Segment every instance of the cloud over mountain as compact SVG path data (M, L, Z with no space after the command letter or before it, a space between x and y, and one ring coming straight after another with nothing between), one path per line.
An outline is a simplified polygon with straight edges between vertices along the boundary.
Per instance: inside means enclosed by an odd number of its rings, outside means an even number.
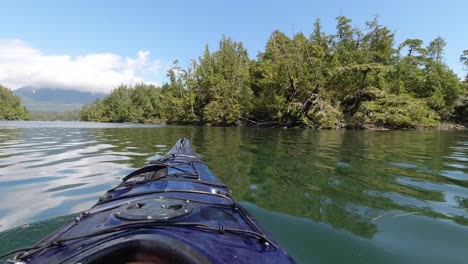
M150 83L155 83L155 79L160 75L161 63L159 60L150 60L150 51L139 51L136 57L132 58L128 57L124 58L117 54L107 53L86 54L81 56L72 56L64 54L60 55L53 55L45 54L39 50L18 39L0 39L0 84L15 89L26 86L43 87L53 87L95 92L108 92L113 88L121 84Z

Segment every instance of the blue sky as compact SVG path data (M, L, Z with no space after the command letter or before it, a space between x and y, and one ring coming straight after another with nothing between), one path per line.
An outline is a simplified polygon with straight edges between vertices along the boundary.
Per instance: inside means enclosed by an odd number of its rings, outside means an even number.
M424 1L371 1L365 0L343 1L330 0L325 1L176 1L19 1L0 0L0 82L14 89L26 85L39 85L74 86L81 89L98 90L108 90L118 82L149 82L160 83L165 80L165 71L175 59L179 60L181 66L186 66L190 60L201 55L206 44L214 50L223 34L237 41L242 41L253 59L259 51L264 51L264 45L273 30L278 29L290 35L294 32L302 32L309 36L315 19L321 19L324 31L329 34L335 33L335 18L341 14L350 18L357 27L364 28L364 22L378 15L381 23L395 31L397 44L408 38L420 38L426 43L440 35L448 42L445 51L445 62L461 77L464 73L459 57L464 49L468 49L468 1L459 0L447 1L428 0Z

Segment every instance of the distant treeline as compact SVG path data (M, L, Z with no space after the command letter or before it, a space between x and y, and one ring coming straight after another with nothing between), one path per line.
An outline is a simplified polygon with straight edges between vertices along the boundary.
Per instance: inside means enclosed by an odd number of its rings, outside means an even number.
M395 44L393 31L380 24L377 19L367 22L364 30L355 27L349 18L340 15L337 19L336 32L331 34L323 33L319 19L315 23L310 37L298 32L292 38L277 30L273 32L266 44L265 51L258 53L256 60L250 60L247 51L242 44L224 36L220 41L219 49L213 52L206 47L204 53L187 68L180 67L176 61L168 73L169 82L159 87L151 85L119 86L108 96L84 107L80 113L80 119L87 121L194 124L233 125L238 124L292 126L300 126L316 128L360 127L373 126L394 128L435 126L441 121L461 121L468 116L467 108L468 102L467 87L443 61L445 42L443 38L438 37L426 45L419 39L408 39L401 43ZM461 60L468 68L468 50L461 55Z
M30 115L26 108L21 104L21 100L18 96L14 95L12 91L4 86L0 85L0 120L26 120L30 119Z
M36 111L32 111L30 112L31 118L32 120L47 121L54 121L58 120L65 121L79 121L80 119L80 110L73 110L75 111L54 112Z
M34 111L30 112L23 106L21 102L21 98L17 96L9 89L1 85L0 86L0 120L31 120L52 121L56 120L71 121L76 121L80 120L80 110L59 112L52 112Z

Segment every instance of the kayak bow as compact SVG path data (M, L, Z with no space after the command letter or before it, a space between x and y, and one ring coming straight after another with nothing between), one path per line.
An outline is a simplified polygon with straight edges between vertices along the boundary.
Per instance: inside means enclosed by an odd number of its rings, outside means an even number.
M164 157L151 161L143 167L127 175L118 186L107 191L93 207L77 216L75 220L42 240L31 248L21 250L10 263L132 263L296 263L280 246L267 235L264 230L232 196L229 188L219 181L193 151L188 139L182 137Z

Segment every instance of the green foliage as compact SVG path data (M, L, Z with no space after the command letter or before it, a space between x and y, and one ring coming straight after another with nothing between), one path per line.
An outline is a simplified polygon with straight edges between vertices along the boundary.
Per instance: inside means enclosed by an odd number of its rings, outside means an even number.
M427 106L423 100L413 98L408 95L385 94L374 100L370 101L366 101L362 103L357 111L350 120L349 125L355 127L365 127L370 125L374 125L379 127L398 128L412 128L420 126L426 127L435 126L437 125L437 114Z
M104 116L104 106L101 101L101 100L98 99L93 103L83 106L79 114L80 120L85 121L93 121L97 122L100 121L104 122L108 122L109 120L108 118Z
M422 47L423 41L420 39L408 39L399 45L399 48L400 52L403 48L407 48L408 52L406 57L410 57L415 56L420 57L426 54L426 50Z
M118 122L151 123L157 123L163 121L160 103L161 105L161 89L153 85L138 84L132 87L122 85L113 90L110 95L109 95L102 100L97 100L94 102L83 107L80 112L80 119L84 121Z
M249 84L250 79L249 72L251 62L246 51L241 42L236 42L223 36L219 44L219 50L211 54L207 46L203 57L199 57L199 65L196 65L195 76L195 85L200 95L198 103L201 109L202 121L222 125L232 125L237 121L248 115L251 109L252 99L252 91Z
M455 103L453 113L453 117L454 121L466 124L468 124L468 92L464 92L466 93L458 99Z
M468 71L468 50L464 50L461 56L460 57L460 61L464 64L465 68L465 70L467 70ZM468 72L466 76L465 78L465 82L468 82Z
M329 102L324 100L320 100L320 98L316 98L312 105L307 112L306 115L301 117L301 123L309 127L314 128L322 128L331 129L341 127L342 119L343 119L342 114L337 108L332 106Z
M80 112L82 111L74 110L72 111L56 112L52 112L34 111L30 113L31 116L31 120L50 121L54 121L58 120L65 121L76 121L80 120Z
M446 47L446 42L442 37L438 36L435 40L431 41L427 49L429 57L438 62L441 62L443 57L443 52L445 45Z
M21 104L21 99L17 96L14 95L12 91L5 87L0 84L0 120L26 120L30 119L30 115L26 108Z
M403 45L409 46L407 56L398 58L395 63L396 72L393 76L394 91L398 91L398 93L407 93L416 98L424 99L432 109L438 113L442 120L448 120L452 107L462 91L461 83L456 75L446 65L441 62L445 41L439 37L430 43L428 49L422 48L422 41L418 40L406 40L400 47Z
M240 122L254 125L273 124L281 126L300 126L314 128L336 128L346 126L356 128L371 126L398 128L436 126L440 120L462 120L466 103L460 96L466 89L454 73L443 62L445 39L438 37L425 46L421 39L408 39L399 44L395 44L394 31L380 24L377 17L365 23L365 29L353 26L351 19L339 15L335 34L323 33L319 19L314 23L311 36L307 37L301 32L289 36L278 30L273 32L267 42L264 51L258 53L256 60L250 60L247 52L242 43L223 36L216 51L211 51L207 45L202 55L187 68L179 67L177 60L167 72L168 82L159 87L149 85L119 86L107 97L84 107L80 113L81 119L89 121L194 124L235 125ZM468 69L468 50L459 58Z

